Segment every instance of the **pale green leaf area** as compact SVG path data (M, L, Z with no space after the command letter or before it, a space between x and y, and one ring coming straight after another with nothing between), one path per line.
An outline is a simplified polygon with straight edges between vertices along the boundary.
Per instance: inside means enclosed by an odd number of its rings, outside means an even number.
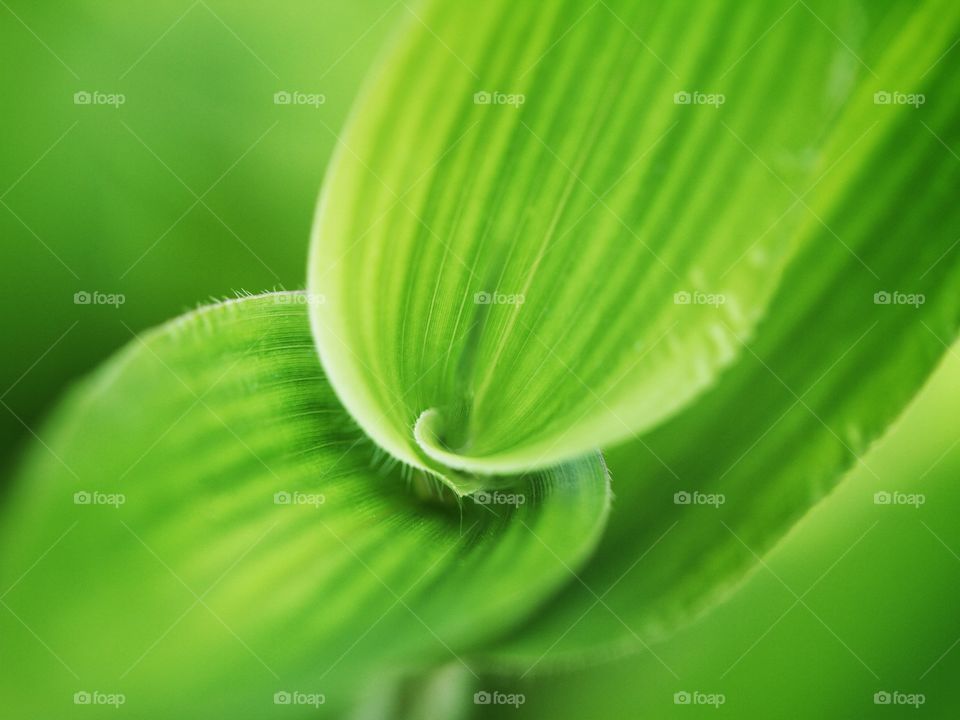
M115 716L112 704L75 705L74 693L123 694L125 711L135 718L291 716L291 707L273 702L276 692L323 696L328 713L353 705L356 691L370 683L443 663L461 663L467 651L515 625L575 571L594 547L607 515L608 485L605 467L596 454L526 479L504 494L458 503L425 496L431 484L384 459L344 411L323 376L311 337L304 294L270 294L202 308L134 341L71 394L42 431L4 508L0 552L0 675L4 712L18 718Z
M810 214L798 197L839 159L830 141L849 109L859 61L807 11L784 14L782 3L690 2L519 3L501 0L484 4L431 2L409 26L357 105L328 174L315 225L309 272L309 288L326 299L310 313L324 366L348 410L379 445L409 464L487 473L542 467L650 429L688 404L742 353L738 337L750 337ZM816 9L847 35L863 31L852 3L823 3ZM774 24L778 32L770 42L755 42ZM470 490L459 477L448 478L462 493ZM805 70L784 79L785 64Z
M839 162L809 197L810 215L796 259L789 264L754 340L740 336L740 360L698 402L652 432L607 452L616 498L610 524L592 564L552 604L496 653L526 668L534 661L547 668L552 660L578 663L588 654L598 657L641 651L729 593L783 534L852 469L875 475L863 458L870 446L903 411L953 342L960 324L960 256L949 252L960 237L960 163L940 143L960 140L960 97L951 92L959 60L938 61L960 30L960 8L930 2L921 8L894 3L858 49L879 81L866 72L827 146ZM875 87L912 88L928 97L922 108L875 105L871 93ZM772 33L767 43L783 42L786 36ZM911 196L910 188L921 181L924 190Z

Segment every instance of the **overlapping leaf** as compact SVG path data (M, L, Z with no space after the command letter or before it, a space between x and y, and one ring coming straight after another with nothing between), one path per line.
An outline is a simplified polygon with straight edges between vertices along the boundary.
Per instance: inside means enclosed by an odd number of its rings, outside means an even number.
M960 397L960 345L955 345L908 409L844 480L842 485L782 541L727 603L652 649L656 657L647 652L589 668L578 666L563 672L541 673L542 663L517 683L532 661L512 678L489 677L484 684L526 694L523 716L570 720L592 717L633 717L678 720L697 714L697 708L672 704L677 688L724 693L727 702L718 712L708 705L700 715L757 719L784 716L802 718L871 718L897 713L872 701L878 686L910 684L926 697L925 705L898 714L949 718L960 714L960 697L954 692L960 659L950 647L958 635L950 600L960 594L960 574L955 553L960 544L960 529L955 520L960 501L960 446L955 419ZM875 492L888 498L899 490L900 502L877 504Z
M432 463L479 473L542 466L650 428L690 402L741 352L738 337L752 334L806 213L791 187L809 187L835 158L819 151L856 75L857 59L828 32L809 33L777 3L623 1L528 3L500 0L482 4L433 2L413 23L357 107L327 179L316 223L309 271L311 290L327 298L311 315L322 359L338 395L368 434L390 453L416 466ZM793 30L784 42L755 42L779 23ZM783 67L804 68L784 80Z
M402 478L395 464L377 470L374 447L346 415L324 378L311 340L303 294L276 294L225 303L190 314L135 342L100 370L61 407L24 467L0 525L0 664L4 710L22 718L89 716L112 705L74 705L74 693L124 694L126 710L141 718L290 716L290 708L274 703L275 692L322 696L329 711L352 701L351 692L364 682L450 660L517 622L577 568L600 535L608 502L606 471L596 454L539 474L484 504L468 500L460 507L417 498L422 477Z
M553 608L512 640L506 654L525 668L557 657L579 661L587 648L598 654L641 649L731 589L786 530L835 485L906 406L953 341L960 323L960 210L956 202L960 162L948 148L960 141L960 97L953 91L959 61L942 57L960 30L960 10L950 3L929 2L921 6L873 6L872 31L857 48L871 68L849 99L823 151L837 163L805 201L810 217L801 228L801 250L786 272L754 341L743 339L742 360L694 405L656 431L608 452L617 500L605 541L581 579L556 598ZM923 106L876 104L872 93L896 87L925 97ZM918 182L924 192L910 194Z

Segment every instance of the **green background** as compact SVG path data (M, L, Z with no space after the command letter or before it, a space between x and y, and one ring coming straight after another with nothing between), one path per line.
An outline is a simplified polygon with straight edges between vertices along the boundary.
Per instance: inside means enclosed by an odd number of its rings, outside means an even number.
M0 120L0 284L3 288L4 347L0 367L0 456L8 470L12 447L22 441L70 380L88 371L137 332L204 303L243 292L303 288L309 229L324 169L365 72L404 10L384 0L331 1L287 0L266 11L260 2L171 0L133 5L113 2L35 2L11 0L0 7L0 94L3 98ZM73 295L80 291L125 294L123 306L74 306ZM274 105L273 94L280 91L322 94L326 102L318 107ZM73 94L79 91L125 94L123 106L74 105Z

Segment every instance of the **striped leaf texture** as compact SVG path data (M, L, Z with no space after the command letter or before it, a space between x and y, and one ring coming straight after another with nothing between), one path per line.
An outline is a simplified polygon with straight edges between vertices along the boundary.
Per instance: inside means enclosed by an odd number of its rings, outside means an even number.
M871 446L900 416L955 341L960 323L960 159L952 148L960 148L960 96L953 90L960 67L960 57L947 54L960 32L960 8L950 3L871 3L863 16L865 31L848 50L860 58L862 76L825 144L825 153L838 159L813 189L794 188L811 210L800 230L800 249L786 270L753 339L739 335L739 361L692 406L649 433L607 452L617 499L603 543L590 566L500 653L526 671L560 662L582 662L585 652L598 657L651 650L649 646L729 593L788 530L850 471L879 478L869 459ZM774 45L792 37L827 32L810 10L798 5L764 41ZM919 96L918 105L888 102L887 88Z
M0 665L4 713L19 718L114 716L119 696L126 711L139 718L202 717L287 717L306 704L334 714L354 705L359 689L444 662L470 674L462 655L519 622L577 568L598 540L609 502L606 470L596 454L526 479L507 492L453 505L414 491L423 480L376 460L376 450L346 414L324 378L312 342L303 294L273 294L203 308L138 339L82 384L57 411L22 469L0 524Z
M432 2L414 19L356 107L328 174L315 225L309 272L310 290L325 299L312 312L315 335L329 379L352 415L380 445L409 464L484 474L540 467L648 431L688 404L743 352L739 339L751 336L804 229L818 226L803 195L849 148L844 134L861 128L845 119L844 107L871 77L850 50L800 5L787 14L788 3L603 1L528 3L500 0L483 4ZM850 3L819 3L830 23L848 35L863 31ZM470 492L470 480L447 472L453 487Z

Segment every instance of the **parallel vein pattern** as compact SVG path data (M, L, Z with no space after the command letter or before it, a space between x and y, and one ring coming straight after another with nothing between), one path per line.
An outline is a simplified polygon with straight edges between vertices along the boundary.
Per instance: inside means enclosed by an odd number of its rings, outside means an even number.
M538 475L510 491L524 502L436 506L418 501L396 469L376 469L372 445L344 412L323 376L312 341L302 295L281 293L222 304L190 314L135 342L85 383L58 411L21 472L0 524L0 685L6 709L15 717L89 717L90 708L71 701L78 690L124 693L127 710L137 717L289 717L290 707L274 704L275 692L324 694L328 713L353 703L355 690L373 680L447 661L460 665L467 650L517 623L579 565L599 538L608 504L607 472L596 455ZM35 692L40 677L46 692Z
M547 667L558 658L579 663L587 649L598 655L640 651L730 591L787 530L854 468L875 477L867 452L909 403L956 339L960 321L960 209L960 161L944 145L960 149L960 96L954 91L960 58L944 54L960 33L960 9L954 3L928 2L919 7L895 3L870 3L869 31L855 46L868 67L826 141L824 153L835 160L831 170L804 196L810 212L799 230L801 244L753 338L740 337L741 359L698 402L649 434L607 453L617 498L606 535L590 566L551 605L498 652L526 670ZM922 107L875 103L874 93L896 89L926 96ZM721 505L697 504L696 498L723 498ZM810 33L823 32L811 16ZM760 152L756 164L770 163Z
M523 3L502 0L483 4L432 3L393 53L358 106L327 178L314 232L310 288L327 299L311 313L318 346L334 387L360 425L389 452L413 465L439 464L471 472L516 471L543 466L651 428L700 394L740 352L736 336L749 336L763 312L805 213L790 188L809 186L831 159L817 152L839 112L858 60L826 33L800 34L811 18L798 13L781 19L785 41L750 46L784 11L774 3L590 1ZM784 83L781 69L789 62L805 70ZM743 143L769 159L767 168L745 153ZM771 181L771 170L786 182Z

